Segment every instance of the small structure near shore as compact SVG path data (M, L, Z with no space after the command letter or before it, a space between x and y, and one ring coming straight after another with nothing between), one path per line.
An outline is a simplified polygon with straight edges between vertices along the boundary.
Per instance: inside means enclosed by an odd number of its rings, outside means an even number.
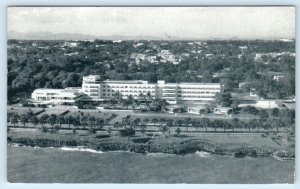
M233 110L232 108L228 107L217 107L219 108L214 108L214 114L225 115L231 114Z

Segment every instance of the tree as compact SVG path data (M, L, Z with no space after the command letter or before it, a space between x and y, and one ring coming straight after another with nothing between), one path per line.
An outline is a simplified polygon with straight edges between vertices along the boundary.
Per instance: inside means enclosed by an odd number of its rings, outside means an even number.
M88 119L89 124L91 128L93 128L95 124L96 120L97 119L93 116L90 116Z
M20 120L24 127L25 127L25 125L28 121L28 117L24 114L20 116Z
M179 119L177 119L175 123L175 124L177 127L181 127L183 123L183 120Z
M239 100L235 97L233 100L231 107L232 107L234 112L236 112L238 110Z
M104 126L104 122L103 118L97 118L96 120L96 124L99 129L102 130L103 126Z
M80 116L79 115L77 116L73 119L73 127L76 128L80 126Z
M264 122L269 118L269 114L265 109L261 109L259 112L259 116L262 121Z
M76 128L72 128L72 132L75 137L76 134Z
M107 130L107 131L109 135L110 136L111 136L112 130L112 128L110 126Z
M26 114L26 116L29 122L30 120L31 122L31 119L34 115L33 111L30 109L29 110Z
M114 123L113 126L115 129L116 127L118 132L120 125L120 123L118 121Z
M143 122L147 125L149 121L149 119L148 118L144 118Z
M159 128L161 132L162 131L164 135L165 133L165 132L169 130L169 127L167 125L163 125L163 126Z
M178 137L180 135L181 131L182 130L178 127L175 131Z
M155 124L158 123L158 119L157 118L153 118L152 121L153 125L157 125Z
M38 125L39 121L39 120L37 116L33 116L31 120L32 124L35 126L35 130L37 125Z
M217 129L218 128L223 127L223 122L220 120L216 119L212 122L213 124L213 126L216 133Z
M17 124L18 123L19 115L15 113L12 115L10 122L14 125L15 128L15 124Z
M172 128L174 124L174 120L172 119L168 119L166 123L167 124L162 126L166 126L167 130L169 130L169 133L171 133L171 126Z
M240 121L238 118L233 118L232 121L232 130L234 133L234 129L237 128Z
M57 115L55 114L51 114L47 120L47 123L51 125L52 131L53 129L53 127L56 122L57 118Z
M48 122L47 121L49 117L49 115L47 114L43 114L39 119L40 124L41 122L42 128L44 124Z
M160 125L164 125L166 121L166 119L164 118L162 118L158 121L162 124Z
M144 137L144 133L146 132L147 125L144 123L143 122L140 126L141 130L141 132L143 135Z
M198 129L201 125L200 126L201 122L202 121L195 119L193 120L192 121L192 127L194 127L197 131Z
M273 117L279 117L280 113L279 109L277 108L273 108L271 114Z
M80 117L80 122L83 126L84 130L87 124L88 118L88 116L84 115L83 115Z
M202 120L201 118L201 123L205 128L206 133L207 131L207 129L210 124L211 124L209 119L207 118L203 118Z
M61 125L65 123L65 120L64 115L59 115L57 119L57 124L58 122L60 129L61 127Z
M232 105L233 101L231 95L231 93L216 93L215 95L215 99L217 103L223 107L230 107Z
M185 119L184 122L184 123L186 127L186 131L188 131L189 124L191 123L191 117L190 119L189 117Z
M248 106L250 105L246 106L247 107L243 108L243 111L250 114L255 116L258 115L259 111L256 107L252 106Z
M133 125L134 123L134 128L139 126L139 125L141 121L141 119L140 118L136 118L135 120L134 118Z
M68 126L70 129L70 125L73 124L74 120L73 116L69 115L67 118Z

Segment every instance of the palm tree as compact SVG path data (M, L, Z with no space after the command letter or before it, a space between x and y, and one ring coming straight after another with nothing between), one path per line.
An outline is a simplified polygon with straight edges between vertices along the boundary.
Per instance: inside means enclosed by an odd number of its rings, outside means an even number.
M65 123L65 119L63 115L59 115L57 119L57 124L58 122L60 129L61 127L61 125Z
M196 119L195 118L192 122L192 127L195 127L196 131L200 125L200 121Z
M148 118L144 118L143 122L147 125L149 121L149 119Z
M96 120L96 124L100 131L101 129L102 131L103 125L104 127L104 122L103 118L97 118Z
M76 128L72 128L72 132L75 137L76 134Z
M161 125L164 125L166 121L166 119L164 118L160 118L159 123L160 121Z
M88 117L89 116L84 115L80 117L80 123L84 124L83 125L84 130L87 124L88 118Z
M203 118L202 120L201 118L201 123L205 128L206 133L207 131L207 129L210 124L211 124L209 119L207 118Z
M67 117L68 126L70 129L70 125L73 124L74 120L73 115L72 117L71 115Z
M110 136L111 136L112 130L112 128L110 126L107 130L107 131L109 135Z
M232 121L232 130L234 133L234 128L237 128L240 121L238 118L233 118Z
M115 129L116 127L118 132L119 131L120 123L118 121L114 123L113 126Z
M39 118L38 120L37 116L33 116L31 120L32 124L35 126L35 130L37 125L39 122Z
M190 119L189 117L185 119L184 124L186 127L186 131L188 131L189 124L190 124L192 120L191 121L191 117Z
M134 118L133 125L134 128L139 126L139 125L141 121L141 119L140 118L136 118L135 120Z
M144 136L145 131L146 132L147 125L144 123L143 122L140 126L142 134L143 134L143 138Z
M79 127L80 125L80 116L78 116L74 118L73 121L73 129ZM75 129L75 131L76 131L76 130Z
M230 124L225 120L223 121L221 121L223 126L223 130L225 133L226 129L228 129L230 126Z
M173 119L168 119L166 123L167 124L163 126L166 126L167 130L169 130L170 135L171 133L171 127L173 127L174 123Z
M144 101L145 99L145 95L142 93L141 92L138 96L139 101Z
M28 117L24 114L22 115L21 115L20 119L21 123L23 123L24 128L25 126L25 125L28 121Z
M96 119L94 116L90 116L88 119L90 127L93 128L95 124L96 120Z
M12 112L8 112L7 115L7 123L9 123L10 122L13 115L13 113Z
M177 127L181 127L183 123L184 122L180 119L176 120L175 124Z
M47 123L51 125L52 131L53 129L53 125L56 123L57 117L55 114L51 114L47 120Z
M217 119L216 119L212 122L214 129L215 133L216 132L218 127L222 126L222 121L221 121Z
M152 121L152 122L154 125L155 127L156 123L158 123L158 119L157 118L153 118Z
M47 114L43 114L39 119L39 123L40 122L42 127L43 127L43 123L44 125L47 121L49 117L49 115Z
M164 135L165 133L165 132L169 130L169 127L167 125L163 125L163 126L159 128L163 133Z
M15 113L12 115L10 122L14 125L15 128L15 124L17 124L18 123L19 115Z
M26 114L27 119L30 121L31 121L31 119L34 115L33 111L30 109L29 110Z
M178 136L179 136L182 130L178 127L175 131L177 135Z

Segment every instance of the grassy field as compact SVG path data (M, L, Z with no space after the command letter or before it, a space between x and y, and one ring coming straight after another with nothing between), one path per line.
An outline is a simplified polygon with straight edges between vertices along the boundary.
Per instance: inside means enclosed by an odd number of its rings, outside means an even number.
M46 110L37 116L40 117L45 114L51 115L52 114L60 115L64 115L70 110L64 109L57 109L47 108L49 109L44 109Z
M30 110L34 113L32 114L38 114L40 113L45 109L41 108L28 108L18 107L14 107L12 108L8 108L8 113L13 112L15 112L20 115L28 113Z
M170 134L166 133L165 135L160 132L156 132L156 135L152 137L151 142L153 144L160 144L160 145L173 143L176 144L191 140L205 140L228 149L245 146L254 147L262 149L281 150L294 151L294 140L289 140L290 136L285 132L276 134L277 133L271 133L267 135L263 135L260 133L185 133L181 134L181 137L175 137L174 134ZM74 136L70 130L66 131L62 131L58 134L47 133L26 129L12 129L7 136L17 138L23 137L38 138L43 138L59 140L67 141L70 140L85 140L90 141L96 143L99 141L108 141L129 142L127 137L122 137L118 136L118 132L116 130L111 133L111 137L99 139L98 135L109 135L106 131L99 131L95 134L89 134L85 131L77 131L77 134ZM131 140L137 138L147 136L147 135L137 132L135 136L130 138Z
M103 118L105 120L111 118L112 114L111 112L102 112L99 110L72 110L74 111L70 111L64 116L71 116L76 117L80 115L87 115L94 116L96 118Z

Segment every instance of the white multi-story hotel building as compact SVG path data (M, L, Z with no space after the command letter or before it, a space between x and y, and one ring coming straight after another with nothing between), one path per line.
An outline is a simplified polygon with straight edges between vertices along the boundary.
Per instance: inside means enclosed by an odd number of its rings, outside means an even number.
M167 83L164 81L160 80L156 83L148 83L148 81L140 80L129 80L125 81L107 80L101 80L100 75L91 75L83 77L82 88L51 89L36 89L32 94L32 100L39 102L45 102L57 104L73 104L77 101L81 100L102 101L113 98L118 93L124 98L128 98L130 95L134 98L138 98L140 94L149 95L155 99L164 99L171 104L175 104L179 102L188 101L210 101L214 100L215 94L223 92L223 86L219 83Z
M101 81L100 76L96 75L91 75L83 77L82 91L87 95L93 99L108 99L113 97L117 92L125 98L131 95L136 99L141 93L145 95L150 94L153 98L158 99L164 99L170 103L175 104L181 101L209 101L214 100L215 94L223 92L223 86L219 83L167 83L161 80L156 83L148 83L148 81L140 80L131 80L125 81L107 80Z

